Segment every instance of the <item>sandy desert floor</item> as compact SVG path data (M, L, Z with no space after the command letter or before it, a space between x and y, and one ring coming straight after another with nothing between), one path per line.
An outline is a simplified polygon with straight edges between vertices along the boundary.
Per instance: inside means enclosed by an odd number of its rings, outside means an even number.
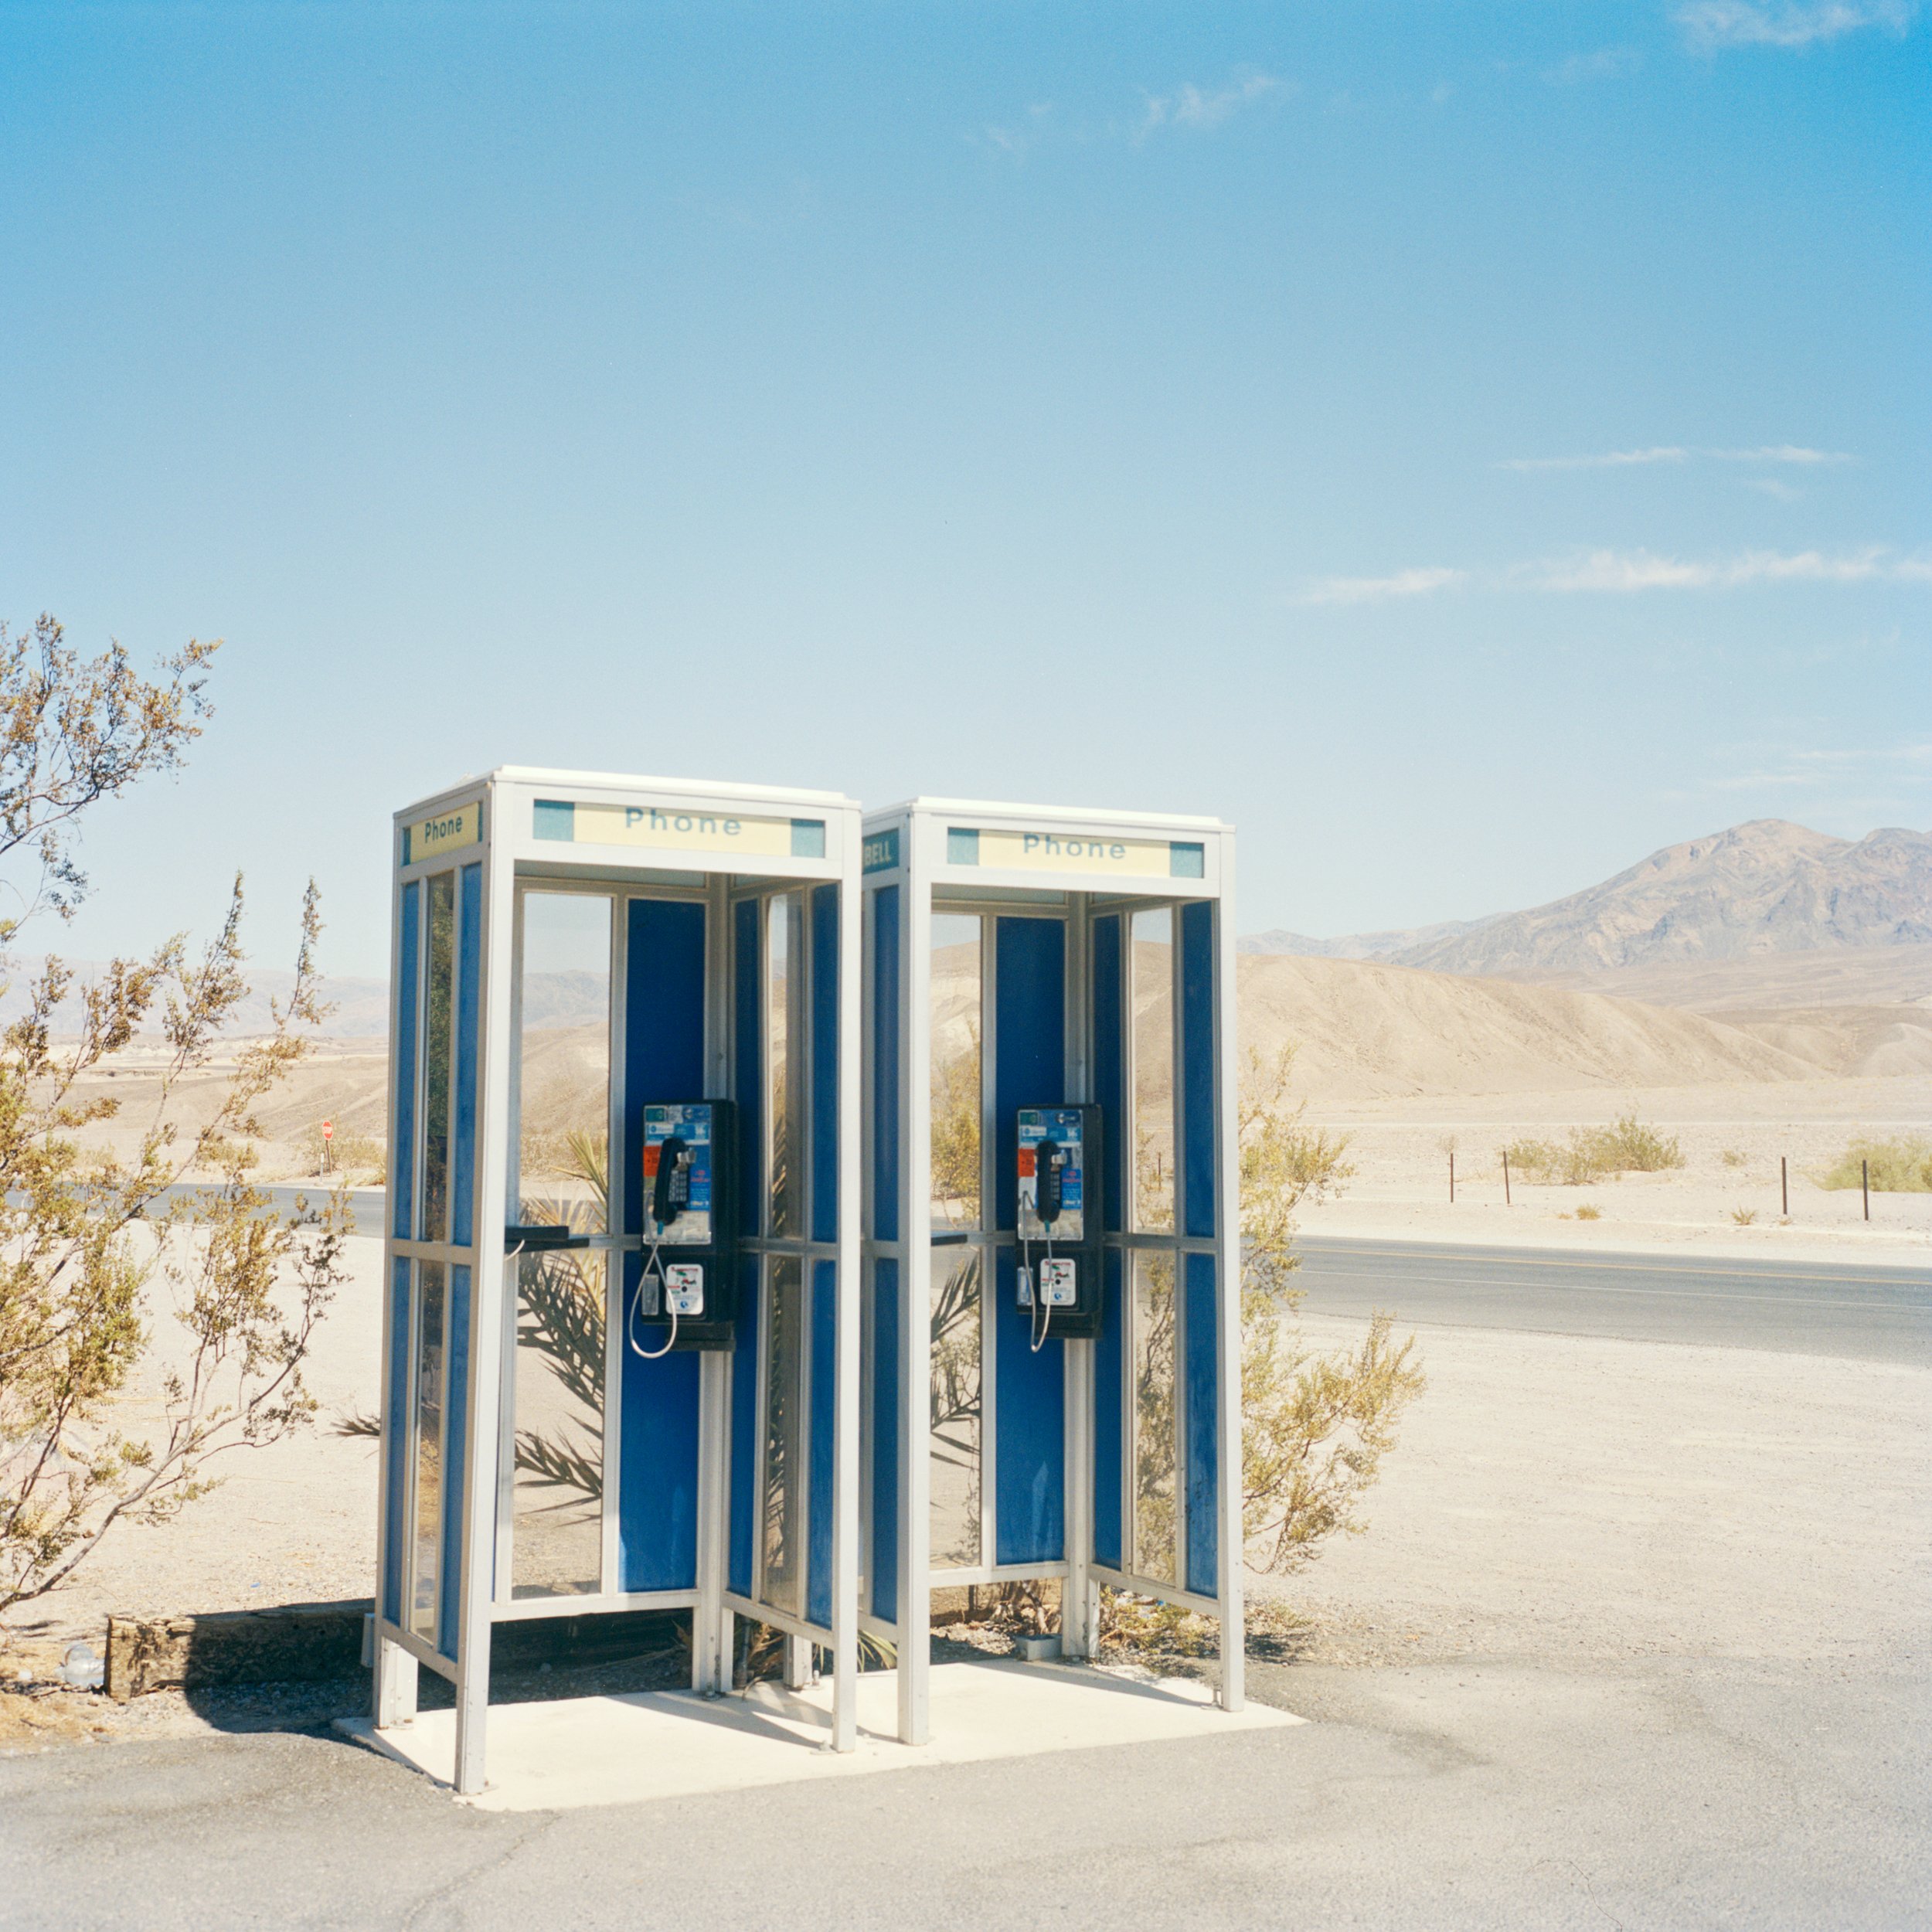
M1932 1258L1932 1193L1873 1193L1867 1223L1857 1188L1829 1191L1817 1184L1855 1137L1932 1134L1932 1080L1914 1077L1523 1094L1309 1104L1308 1123L1349 1134L1355 1174L1340 1196L1304 1210L1303 1231L1311 1235L1454 1241L1927 1264ZM1599 1127L1628 1112L1679 1141L1683 1168L1607 1178L1583 1187L1530 1185L1513 1175L1506 1205L1500 1151L1519 1137L1561 1140L1571 1127ZM1781 1218L1780 1158L1788 1164L1789 1224ZM1451 1142L1456 1167L1456 1199L1448 1199ZM1594 1206L1600 1219L1577 1219L1579 1206Z

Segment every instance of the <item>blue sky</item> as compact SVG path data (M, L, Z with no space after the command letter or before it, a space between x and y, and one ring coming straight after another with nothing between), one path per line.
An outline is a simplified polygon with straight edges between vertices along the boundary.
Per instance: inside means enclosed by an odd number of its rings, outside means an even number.
M141 655L221 635L216 722L183 776L101 816L86 849L99 893L63 943L83 956L212 923L233 869L249 873L264 964L284 951L302 878L321 880L336 971L383 969L389 811L465 773L511 761L828 785L879 804L916 791L1221 812L1243 829L1241 926L1331 933L1478 914L1557 896L1676 839L1769 815L1845 834L1932 820L1932 519L1928 518L1932 12L1898 0L1136 7L7 5L0 0L0 256L9 271L0 326L0 614L17 625L50 608L89 648L114 634Z

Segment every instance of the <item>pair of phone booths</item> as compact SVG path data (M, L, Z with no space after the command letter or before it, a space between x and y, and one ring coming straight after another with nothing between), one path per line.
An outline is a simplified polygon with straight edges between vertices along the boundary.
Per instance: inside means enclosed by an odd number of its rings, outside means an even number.
M801 1687L830 1659L832 1747L855 1746L861 1651L895 1665L898 1737L927 1739L934 1592L1019 1581L1056 1594L1063 1655L1090 1655L1106 1585L1206 1611L1222 1620L1221 1703L1242 1702L1232 832L1207 820L924 800L869 815L835 794L504 767L396 815L389 1191L375 1686L378 1726L410 1720L422 1668L454 1682L458 1791L482 1788L492 1632L505 1621L677 1608L689 1612L692 1689L727 1690L742 1621L784 1633L787 1682Z

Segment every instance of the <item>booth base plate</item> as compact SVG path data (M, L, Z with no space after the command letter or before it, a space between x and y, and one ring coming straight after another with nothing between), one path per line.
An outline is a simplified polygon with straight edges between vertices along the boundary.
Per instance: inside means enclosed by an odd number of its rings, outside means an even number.
M687 1692L495 1705L488 1714L487 1789L464 1801L491 1810L546 1810L638 1802L777 1784L1123 1744L1217 1736L1306 1722L1284 1711L1251 1703L1232 1715L1216 1707L1207 1685L1080 1665L1026 1665L990 1660L935 1665L930 1674L931 1743L910 1748L895 1740L896 1673L866 1673L859 1680L858 1747L848 1753L829 1750L832 1691L829 1678L802 1692L762 1682L743 1694L710 1699ZM338 1729L448 1785L454 1763L454 1712L423 1712L409 1725L380 1731L366 1719L338 1719Z

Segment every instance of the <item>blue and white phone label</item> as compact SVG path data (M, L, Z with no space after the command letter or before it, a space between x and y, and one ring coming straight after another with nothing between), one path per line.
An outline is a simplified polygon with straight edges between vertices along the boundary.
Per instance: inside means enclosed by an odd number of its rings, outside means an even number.
M659 1239L664 1245L708 1246L712 1240L713 1108L707 1103L646 1105L644 1112L643 1180L645 1190L644 1214L647 1235ZM652 1215L652 1199L665 1143L675 1138L683 1141L689 1153L688 1199L675 1219L660 1231Z
M1020 1108L1018 1116L1018 1194L1019 1233L1029 1241L1061 1240L1076 1244L1083 1241L1083 1114L1077 1108ZM1060 1211L1050 1227L1039 1221L1037 1211L1039 1197L1038 1147L1048 1140L1054 1143L1066 1157L1060 1168Z

